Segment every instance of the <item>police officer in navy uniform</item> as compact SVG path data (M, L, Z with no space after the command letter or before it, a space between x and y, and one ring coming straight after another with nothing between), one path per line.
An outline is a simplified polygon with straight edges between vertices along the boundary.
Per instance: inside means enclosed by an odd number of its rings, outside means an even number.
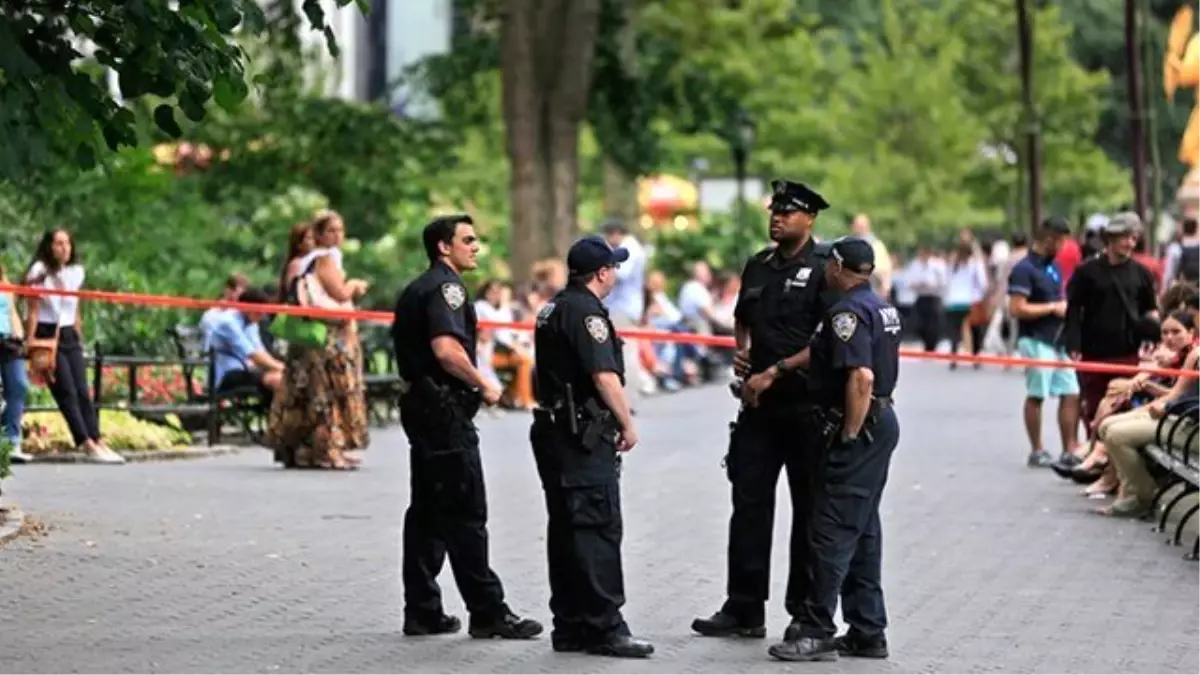
M489 565L486 498L478 435L473 419L481 403L495 404L501 393L476 368L476 315L459 274L475 268L479 244L469 215L439 217L425 227L422 240L431 266L407 286L398 298L392 330L398 369L407 389L400 399L401 421L410 443L410 504L404 522L402 575L405 589L405 635L453 634L462 628L459 619L445 614L437 579L447 556L470 617L469 632L472 637L520 639L534 638L544 630L538 622L516 616L505 603L502 583Z
M881 583L881 532L879 507L893 453L899 438L899 425L890 400L897 381L902 326L898 310L871 290L870 277L874 269L874 250L868 241L859 238L844 238L834 242L826 272L830 285L845 293L826 314L811 348L810 382L822 420L826 447L811 528L813 581L795 632L785 642L772 646L768 653L779 659L793 661L834 661L841 655L871 658L887 658L886 613ZM837 639L834 618L840 596L848 632Z
M583 651L594 654L630 658L649 657L653 652L652 644L632 637L620 611L625 602L621 550L623 528L619 484L619 454L634 448L638 439L624 390L623 345L601 300L614 288L617 266L628 259L628 250L611 247L602 237L590 236L577 241L568 252L569 284L538 313L535 326L536 390L538 401L530 436L548 513L547 549L553 618L552 647L556 652Z
M727 598L721 609L710 617L694 619L692 629L704 636L739 636L765 638L765 605L768 595L776 489L781 470L786 467L793 510L789 574L785 602L788 613L798 617L809 585L807 524L813 489L811 464L817 456L815 430L799 412L811 399L806 380L796 368L825 310L834 298L826 287L821 250L812 239L812 223L819 212L830 207L826 200L806 185L787 180L773 180L769 237L777 244L754 255L743 269L742 286L735 309L738 374L746 377L740 388L743 405L733 431L725 467L732 485L733 510L729 525Z

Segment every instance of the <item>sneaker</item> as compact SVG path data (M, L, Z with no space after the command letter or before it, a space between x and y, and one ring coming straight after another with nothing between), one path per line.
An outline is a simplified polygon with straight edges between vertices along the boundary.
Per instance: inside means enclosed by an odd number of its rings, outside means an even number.
M101 464L118 465L126 464L126 459L111 449L105 446L100 446L97 450L90 454L90 458L93 463Z
M834 643L839 655L859 658L882 659L888 659L889 653L886 638L882 635L867 637L852 633L848 633L842 636L835 638Z
M33 456L24 452L17 447L10 451L9 458L10 462L14 464L25 464L33 461Z
M1038 450L1030 453L1027 460L1027 466L1034 468L1045 468L1054 465L1054 458L1050 453L1044 450Z

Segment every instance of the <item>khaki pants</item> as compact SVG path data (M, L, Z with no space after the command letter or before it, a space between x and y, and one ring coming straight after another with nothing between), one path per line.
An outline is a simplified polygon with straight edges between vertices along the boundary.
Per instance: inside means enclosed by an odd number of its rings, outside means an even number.
M1145 406L1131 411L1110 416L1101 423L1097 432L1097 439L1103 442L1120 480L1129 495L1149 504L1157 490L1157 485L1149 473L1137 449L1154 441L1159 422L1150 416ZM1187 436L1188 422L1184 422L1174 440L1181 444ZM1176 421L1177 416L1169 416L1165 423L1168 427ZM1192 447L1187 449L1189 453L1196 453L1196 444L1193 440ZM1173 450L1183 449L1175 446Z

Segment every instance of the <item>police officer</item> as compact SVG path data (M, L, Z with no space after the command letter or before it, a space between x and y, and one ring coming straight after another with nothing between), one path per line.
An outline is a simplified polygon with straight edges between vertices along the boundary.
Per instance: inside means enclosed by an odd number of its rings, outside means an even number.
M548 511L547 549L553 617L552 646L555 651L585 651L592 654L632 658L647 657L653 653L652 644L633 638L620 610L625 601L620 544L623 531L618 478L620 453L632 449L638 440L624 390L623 345L602 302L617 282L616 267L630 256L624 248L613 249L602 237L590 236L577 241L568 252L569 284L538 313L535 326L536 392L540 408L536 410L530 436Z
M800 355L808 345L822 315L832 300L823 275L824 261L811 235L816 215L830 205L808 186L788 180L773 180L769 237L777 244L754 255L743 268L742 289L735 308L738 373L749 377L739 386L743 404L733 431L726 466L732 489L733 510L729 526L727 598L721 609L710 617L693 620L692 629L705 636L765 637L765 603L768 593L776 488L781 470L786 466L793 510L789 574L785 602L789 615L799 616L808 585L808 517L812 494L810 465L816 456L812 427L800 413L810 398L804 376L797 372Z
M505 604L503 587L488 561L487 506L477 430L472 420L481 403L495 404L501 393L476 369L476 316L459 274L475 268L479 244L469 215L436 218L423 229L423 243L431 266L403 290L397 303L392 331L399 373L407 389L400 399L401 421L410 443L410 503L404 521L402 573L405 590L405 635L451 634L461 629L460 619L444 614L437 578L447 556L470 616L469 633L472 637L522 639L535 637L544 630L538 622L516 616Z
M812 522L813 581L795 632L785 642L772 646L768 653L779 659L793 661L834 661L839 654L870 658L887 658L886 614L881 584L881 534L879 506L893 452L898 442L899 426L890 400L897 381L902 326L898 310L871 290L870 278L875 266L871 243L859 238L844 238L834 242L826 273L831 286L846 293L826 314L811 349L810 383L823 421L826 448ZM835 639L834 616L840 596L849 632Z

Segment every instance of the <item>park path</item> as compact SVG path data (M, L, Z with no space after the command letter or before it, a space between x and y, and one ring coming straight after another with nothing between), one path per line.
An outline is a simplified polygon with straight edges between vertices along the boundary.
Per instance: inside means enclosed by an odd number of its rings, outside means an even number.
M905 362L897 401L903 432L884 506L885 582L891 616L892 661L796 665L768 661L765 641L728 641L697 638L687 628L693 616L712 612L723 598L728 488L720 465L733 404L723 388L712 387L647 400L640 414L643 442L628 458L623 480L626 520L627 617L635 632L656 642L658 653L648 662L626 662L551 653L547 639L521 644L471 641L464 636L407 640L400 635L399 530L408 486L405 438L398 429L377 430L363 470L352 474L287 472L273 468L265 451L195 461L110 467L82 465L20 467L6 490L52 530L42 540L21 539L0 549L0 672L880 672L1198 672L1198 568L1141 523L1114 522L1088 514L1090 503L1047 472L1026 468L1018 410L1022 393L1020 373L996 370L949 372L940 365ZM528 416L512 414L481 420L490 504L493 560L515 609L547 622L542 500L527 442ZM769 631L772 640L786 627L781 598L788 515L780 509ZM448 609L462 612L450 575L444 574Z

